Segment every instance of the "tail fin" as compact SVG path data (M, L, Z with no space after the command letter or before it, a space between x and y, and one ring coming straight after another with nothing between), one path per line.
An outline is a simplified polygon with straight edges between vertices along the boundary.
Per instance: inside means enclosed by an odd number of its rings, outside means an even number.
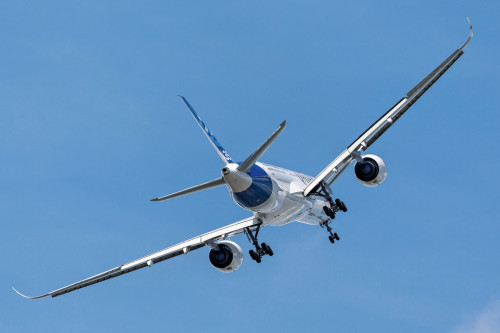
M218 141L213 134L208 128L189 103L184 97L179 95L179 96L187 107L201 128L216 150L218 154L225 164L233 163L233 161L227 152Z

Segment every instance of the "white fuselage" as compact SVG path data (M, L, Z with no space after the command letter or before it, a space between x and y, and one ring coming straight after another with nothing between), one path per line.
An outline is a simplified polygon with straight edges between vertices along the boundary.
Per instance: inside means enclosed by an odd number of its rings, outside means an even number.
M304 197L303 192L304 188L312 181L313 177L275 166L257 162L247 174L237 171L237 164L228 164L223 170L222 175L226 182L228 191L235 202L243 208L254 212L261 218L264 225L283 225L295 221L308 224L320 224L328 219L323 210L323 206L328 206L328 202L321 197Z

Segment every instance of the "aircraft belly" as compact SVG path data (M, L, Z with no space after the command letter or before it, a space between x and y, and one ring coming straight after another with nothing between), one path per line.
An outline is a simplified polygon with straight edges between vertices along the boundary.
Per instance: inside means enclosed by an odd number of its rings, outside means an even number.
M297 220L297 222L314 225L319 224L327 220L328 218L325 213L323 209L324 206L329 206L328 202L320 198L314 199L306 198L312 202L311 204L312 208L308 209L307 214L300 216Z
M322 198L313 199L309 197L304 197L302 193L304 188L310 179L305 178L311 177L278 167L263 164L262 166L272 178L275 191L274 206L268 204L266 210L260 209L259 214L263 220L264 224L278 226L284 225L295 221L307 224L316 225L324 221L328 218L323 211L323 206L328 205Z
M268 225L279 226L287 224L294 221L312 225L316 225L327 219L327 218L323 211L323 206L327 203L322 200L306 198L301 194L288 194L284 199L280 208L272 212L261 214L264 224Z

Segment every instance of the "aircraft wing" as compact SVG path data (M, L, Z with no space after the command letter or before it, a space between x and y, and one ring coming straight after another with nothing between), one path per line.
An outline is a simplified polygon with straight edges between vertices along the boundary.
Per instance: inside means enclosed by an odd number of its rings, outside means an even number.
M85 279L48 293L39 296L31 297L23 295L13 288L19 295L29 299L35 299L44 298L49 296L56 297L115 277L158 263L203 247L207 245L211 245L218 240L223 239L242 233L245 228L250 228L255 227L262 222L254 216L198 236L170 247L133 261L111 269L104 272Z
M324 169L304 190L303 194L306 196L315 191L319 184L323 181L330 186L335 180L355 159L354 154L365 150L369 147L388 129L442 76L464 52L464 48L468 45L473 35L472 27L469 20L470 32L468 39L460 48L455 51L443 62L411 90L400 100L374 123L363 133L345 150Z

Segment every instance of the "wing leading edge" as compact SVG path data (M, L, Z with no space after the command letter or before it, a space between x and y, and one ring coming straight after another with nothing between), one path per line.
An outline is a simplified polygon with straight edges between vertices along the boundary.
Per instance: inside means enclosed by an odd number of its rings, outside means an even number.
M381 117L374 123L320 173L305 189L303 193L306 197L316 189L319 184L323 181L330 185L334 182L337 177L346 169L355 158L352 154L360 151L364 151L369 147L390 127L434 84L462 55L466 46L468 45L473 36L472 25L467 17L469 23L470 31L468 38L464 44L458 49L452 53L449 57L413 88L399 101Z
M251 217L195 237L188 240L162 250L141 258L120 266L114 268L64 287L42 295L33 297L25 296L13 288L15 292L24 297L30 299L38 299L50 296L55 297L95 284L99 283L112 278L158 263L203 247L212 244L220 239L224 239L242 233L245 228L250 228L255 227L262 222L256 217Z

